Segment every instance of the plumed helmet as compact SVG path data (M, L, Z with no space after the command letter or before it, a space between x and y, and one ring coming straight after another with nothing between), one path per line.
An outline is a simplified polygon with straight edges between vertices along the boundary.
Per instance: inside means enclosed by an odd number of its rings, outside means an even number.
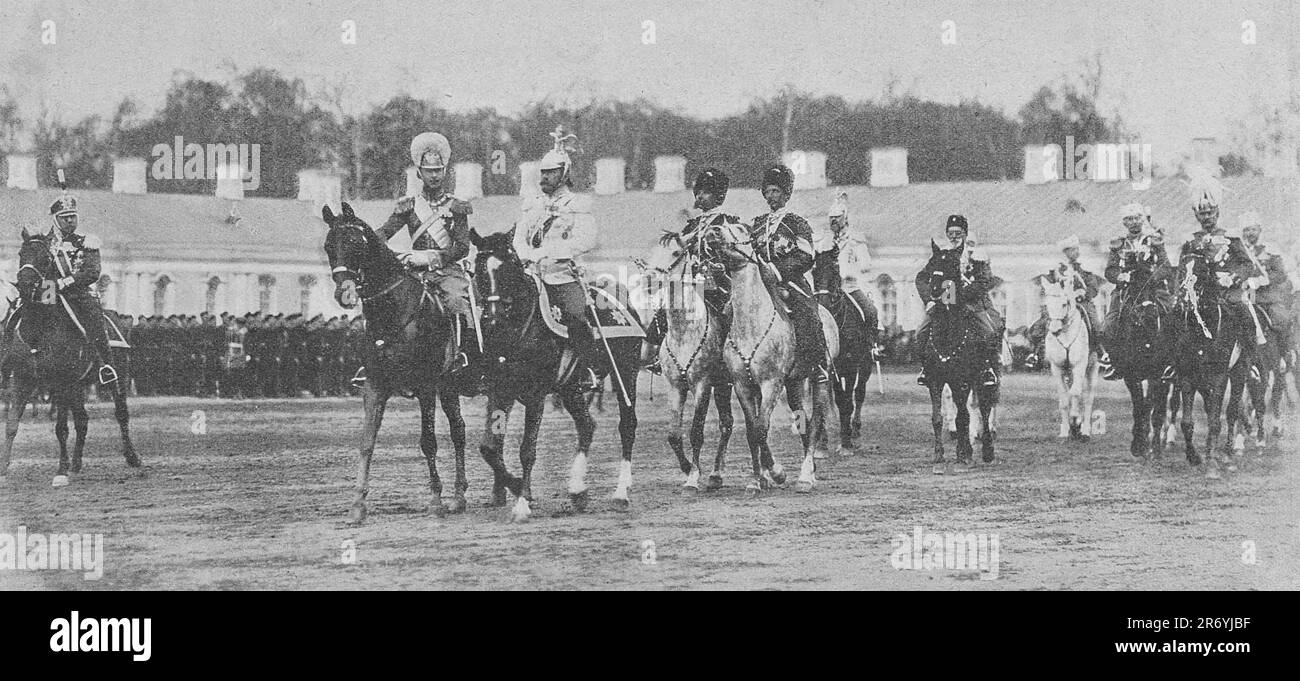
M445 167L450 159L451 151L447 138L441 134L434 132L425 132L418 135L412 140L410 148L410 155L412 163L420 168L440 169Z
M729 179L725 173L718 169L710 167L703 170L697 175L693 184L693 192L707 191L715 195L721 200L726 197L729 187Z
M545 153L540 162L540 170L544 171L564 168L567 175L572 163L570 154L576 152L577 139L575 134L565 132L564 126L557 126L556 130L549 135L553 138L553 148Z
M1189 183L1189 192L1193 210L1216 208L1220 206L1223 190L1222 185L1218 179L1207 173L1198 173Z
M762 178L762 188L773 185L780 187L786 195L792 194L794 182L794 176L792 170L784 164L776 164L764 171Z

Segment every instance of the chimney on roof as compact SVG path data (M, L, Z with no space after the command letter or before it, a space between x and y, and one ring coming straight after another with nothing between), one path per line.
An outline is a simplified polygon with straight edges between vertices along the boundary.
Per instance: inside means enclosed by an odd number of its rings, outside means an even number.
M665 193L681 191L685 190L685 173L686 159L681 156L659 156L654 158L655 174L655 183L653 189L653 193Z
M828 186L826 174L826 154L819 151L810 151L794 150L783 155L783 163L792 170L794 177L794 190L813 189L820 189Z
M472 162L462 162L454 164L453 169L454 188L453 193L455 197L464 200L479 198L483 196L482 182L483 168L480 164Z
M298 201L309 201L315 211L325 204L337 209L341 206L341 178L333 173L324 170L314 169L305 169L298 172Z
M519 164L520 176L519 196L532 196L541 193L540 186L541 174L539 161L526 161Z
M625 175L626 163L624 158L599 158L595 163L596 171L596 181L594 190L597 195L611 195L625 192Z
M7 187L12 188L30 190L38 190L37 173L37 164L35 156L21 155L9 155L7 158L8 172Z
M1033 185L1049 183L1060 179L1061 159L1062 153L1060 147L1056 145L1025 145L1024 150L1024 183Z
M112 191L116 193L137 194L143 194L147 193L146 171L147 165L145 159L137 157L114 158L113 165Z
M242 200L244 192L243 171L241 164L237 161L220 164L216 171L217 178L215 194L218 198L234 200Z
M907 149L903 147L880 147L870 149L870 187L891 187L904 186L909 183L907 171Z

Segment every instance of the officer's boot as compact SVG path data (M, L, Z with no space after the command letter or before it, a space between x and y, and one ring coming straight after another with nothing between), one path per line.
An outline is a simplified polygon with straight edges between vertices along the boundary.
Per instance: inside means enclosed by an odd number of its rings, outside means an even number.
M666 310L660 308L655 314L651 322L646 329L646 334L641 347L640 365L645 370L655 374L660 374L662 370L659 359L659 350L667 331L666 324Z
M586 375L584 380L579 385L580 391L589 392L597 390L600 384L594 369L599 361L599 354L596 346L598 342L593 336L592 330L584 323L573 323L569 328L570 342L578 361L579 365Z
M1000 364L1001 358L1001 345L1000 338L995 338L989 341L985 353L985 368L980 377L982 385L987 386L996 386L1000 382L996 368Z
M928 386L928 378L925 370L923 356L924 350L929 337L929 331L928 327L923 327L918 330L914 337L913 344L913 356L922 361L922 367L916 378L917 385Z
M462 323L460 315L452 314L450 322L454 345L453 355L450 359L447 369L447 373L454 373L462 370L469 366L469 355L465 352L464 337L462 329Z
M118 374L109 361L111 356L107 336L101 325L99 334L92 335L90 342L92 349L97 356L100 364L98 378L100 384L107 386L118 381Z

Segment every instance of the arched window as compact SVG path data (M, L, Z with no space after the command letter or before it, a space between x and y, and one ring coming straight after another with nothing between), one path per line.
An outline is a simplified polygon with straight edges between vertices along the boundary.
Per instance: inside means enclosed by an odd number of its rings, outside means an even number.
M172 285L172 281L167 275L163 275L156 280L154 284L153 297L153 314L156 316L165 316L169 313L168 306L170 289Z
M259 289L259 310L266 315L274 312L273 308L274 296L276 281L275 277L271 275L260 275L258 279Z
M881 274L877 279L877 284L880 295L881 306L880 313L880 322L886 329L898 324L898 296L896 284L888 274Z
M208 279L205 302L205 310L208 314L213 315L217 314L217 310L220 298L221 287L223 283L220 278L215 276Z
M315 275L308 274L299 277L300 295L300 313L305 318L310 316L310 312L312 305L312 292L318 281Z

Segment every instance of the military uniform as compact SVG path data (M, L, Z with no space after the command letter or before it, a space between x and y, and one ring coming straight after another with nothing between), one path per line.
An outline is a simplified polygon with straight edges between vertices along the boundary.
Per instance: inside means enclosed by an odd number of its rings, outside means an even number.
M1222 227L1209 232L1202 230L1195 233L1181 248L1179 259L1179 275L1185 278L1188 265L1195 259L1205 259L1209 265L1209 276L1196 281L1194 285L1198 298L1203 301L1217 301L1224 305L1224 309L1231 317L1239 332L1238 340L1244 352L1252 352L1256 345L1256 330L1249 311L1244 288L1248 279L1264 275L1250 259L1240 238L1228 236Z
M813 376L818 380L825 380L827 348L816 299L807 277L814 264L813 231L808 221L783 206L755 218L750 229L750 240L759 259L775 268L789 309L795 332L796 348L796 361L790 372L789 378ZM782 164L765 171L762 183L764 190L769 186L780 187L788 201L793 189L793 173Z
M748 239L748 230L738 217L722 212L720 206L690 219L681 231L665 234L648 264L651 269L660 274L665 274L682 258L692 251L697 251L704 231L711 227L721 228L729 240L738 242ZM666 289L669 299L658 307L651 323L646 330L645 343L652 346L660 345L667 331L666 312L668 306L690 304L681 298L685 292ZM704 278L703 300L716 312L721 313L729 294L729 280L724 271L709 271Z
M960 215L950 215L946 227L958 227L966 234L957 248L959 257L963 257L961 251L968 251L964 256L966 263L957 290L958 301L977 323L977 329L984 343L984 356L986 368L983 382L987 385L997 383L996 367L1000 362L1004 323L992 302L990 295L995 283L988 257L973 245L966 219ZM914 277L916 289L927 309L924 318L916 332L913 344L922 351L929 339L931 317L930 311L937 302L930 285L930 274L938 266L934 261L940 256L936 252L927 263ZM916 381L921 384L926 384L924 368Z
M59 276L55 286L71 308L101 366L99 375L100 383L106 384L117 380L116 372L109 363L110 351L104 325L103 311L98 296L97 284L101 274L101 239L96 235L76 232L77 200L66 194L50 205L50 213L54 218L55 224L47 234L47 242L54 258ZM70 229L58 220L62 217L74 218Z
M829 290L831 278L839 278L842 291L851 297L864 314L866 326L878 337L883 331L880 325L878 310L869 292L872 257L866 239L846 228L832 235L832 245L828 252L834 254L834 267L825 264L825 274L821 274L823 266L815 265L814 270L815 287L819 290ZM831 217L847 214L847 205L841 205L844 199L842 194L830 210ZM821 259L827 257L818 252L817 258Z
M524 199L520 217L515 225L514 248L521 261L542 280L551 305L559 308L575 352L586 368L591 369L599 360L599 352L587 317L589 305L585 288L576 276L577 258L591 251L596 245L596 229L588 198L575 193L565 182L572 165L562 139L557 135L556 148L546 154L541 163L541 170L565 169L559 185L552 193ZM596 384L592 373L592 387Z

